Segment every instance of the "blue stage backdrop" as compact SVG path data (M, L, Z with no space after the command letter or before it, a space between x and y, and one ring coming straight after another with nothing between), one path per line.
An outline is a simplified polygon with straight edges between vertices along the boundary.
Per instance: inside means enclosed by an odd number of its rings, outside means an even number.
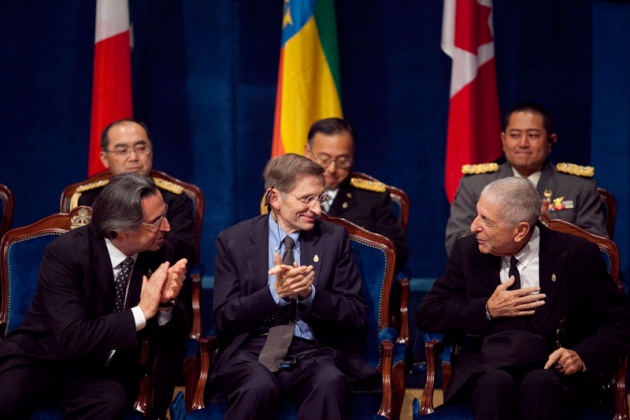
M270 154L281 29L283 0L178 1L131 0L134 31L133 74L135 116L148 124L155 142L155 167L201 187L207 197L201 256L210 274L213 270L216 233L234 223L257 214L262 188L261 171ZM440 50L442 2L437 0L345 0L336 2L344 115L355 126L359 147L356 168L406 190L412 202L409 236L411 259L409 265L414 277L436 278L447 263L442 238L449 211L443 184L450 61ZM630 91L630 3L589 0L529 0L525 1L495 1L494 20L500 105L503 112L517 103L530 99L546 104L555 115L559 142L552 159L596 166L599 184L615 193L620 204L617 237L624 257L623 268L627 272ZM57 211L59 194L66 185L86 178L90 117L95 1L1 0L0 9L0 182L10 186L18 199L13 226L25 225Z

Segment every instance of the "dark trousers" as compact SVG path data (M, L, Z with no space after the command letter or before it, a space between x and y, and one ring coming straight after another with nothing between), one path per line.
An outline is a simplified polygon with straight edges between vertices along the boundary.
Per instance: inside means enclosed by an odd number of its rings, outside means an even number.
M61 368L49 366L26 359L19 359L11 358L0 365L0 418L5 419L29 419L32 413L46 403L53 403L64 411L64 418L81 419L122 419L126 410L131 408L130 392L120 381L108 376L105 372L101 375L78 375Z
M257 360L266 339L266 335L253 339L233 356L226 366L222 367L222 373L215 378L212 388L221 392L226 398L230 406L224 418L237 420L244 419L273 419L276 415L281 401L288 400L297 408L297 419L320 418L330 420L344 420L351 418L350 399L350 390L348 378L336 367L330 354L319 353L305 357L291 370L283 370L273 373L268 370ZM313 342L294 338L288 353L291 355L318 348Z
M585 373L579 373L572 375L564 375L552 369L537 368L532 370L521 371L517 369L507 370L498 369L485 372L476 378L472 384L472 403L476 418L483 419L491 419L554 420L571 419L575 417L576 410L580 407L595 402L600 390L593 378Z

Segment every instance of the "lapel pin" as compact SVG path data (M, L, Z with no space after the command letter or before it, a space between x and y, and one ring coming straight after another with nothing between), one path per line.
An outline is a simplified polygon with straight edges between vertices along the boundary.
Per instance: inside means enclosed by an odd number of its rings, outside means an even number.
M319 263L319 258L317 254L315 254L313 260L313 261L317 263L318 261Z
M556 280L556 276L554 272L551 277L552 282L555 282Z

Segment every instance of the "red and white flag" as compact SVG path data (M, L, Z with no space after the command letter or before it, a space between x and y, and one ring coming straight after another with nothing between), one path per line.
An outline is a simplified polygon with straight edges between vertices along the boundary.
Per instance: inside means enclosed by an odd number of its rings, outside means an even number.
M497 89L492 14L492 0L444 0L444 9L441 46L444 52L452 58L452 67L445 170L445 190L449 202L453 202L462 174L462 165L493 161L500 157L502 150L500 135L501 128Z
M96 17L94 63L92 103L89 152L88 161L88 177L105 170L99 158L100 148L100 133L109 123L122 118L129 118L133 116L132 102L130 28L128 0L96 0Z

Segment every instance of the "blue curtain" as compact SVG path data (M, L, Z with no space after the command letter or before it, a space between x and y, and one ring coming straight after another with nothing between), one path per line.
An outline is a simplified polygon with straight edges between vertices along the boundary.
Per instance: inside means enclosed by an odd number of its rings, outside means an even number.
M270 153L281 28L282 0L180 1L132 0L131 14L134 28L133 73L135 116L148 124L155 142L155 168L202 187L206 197L202 258L212 274L216 234L225 227L256 214L263 189L261 173ZM443 178L450 61L440 50L442 2L435 0L366 1L337 1L343 111L357 132L358 151L356 168L407 191L412 201L409 235L411 258L409 265L414 277L438 277L447 263L442 238L449 209L444 193ZM86 178L91 96L95 1L4 0L0 4L0 182L11 186L17 200L13 226L25 225L58 210L59 194L65 186ZM614 88L619 83L627 88L627 72L593 71L594 63L604 63L611 68L628 61L628 43L616 45L624 54L611 54L600 43L613 41L597 32L615 26L615 36L628 38L627 15L630 3L587 0L555 0L495 1L494 21L500 106L503 112L524 99L544 102L554 114L559 141L552 159L587 164L607 165L604 158L593 159L600 144L628 145L628 98ZM617 194L621 204L618 222L626 227L617 238L627 252L628 172L610 173L599 183ZM595 132L609 117L596 110L602 89L611 107L619 110L622 128L602 137ZM612 148L619 169L628 166L628 150Z

